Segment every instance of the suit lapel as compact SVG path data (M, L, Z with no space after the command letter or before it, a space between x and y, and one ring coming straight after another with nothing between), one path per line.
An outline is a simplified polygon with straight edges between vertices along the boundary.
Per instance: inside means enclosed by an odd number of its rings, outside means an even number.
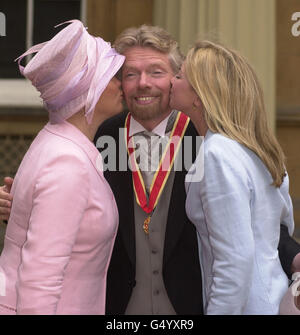
M133 197L132 176L131 171L125 171L127 172L122 172L122 176L120 176L119 181L120 181L118 190L119 192L117 201L119 210L119 218L120 216L119 225L120 232L124 243L125 248L132 263L135 265L135 236L134 213L134 208L133 203L134 199Z
M179 238L184 227L185 221L184 210L182 204L185 204L185 193L182 187L184 184L185 173L178 170L175 174L171 197L169 207L168 217L165 236L164 253L164 264L167 262L173 250L176 245Z
M165 266L174 249L179 239L184 228L184 224L191 224L188 219L186 215L185 208L186 194L185 187L185 177L187 172L189 168L185 169L184 162L184 154L185 142L188 135L192 140L192 147L187 148L190 150L193 150L192 155L192 164L196 157L196 138L197 134L195 128L190 122L184 137L182 141L180 150L178 154L181 154L182 169L179 171L175 171L175 176L172 191L169 207L168 217L165 236L164 253L164 257L163 262Z
M133 265L135 265L135 237L134 214L134 209L133 205L134 197L131 169L127 166L126 171L119 171L120 163L120 158L126 159L128 163L128 157L124 138L124 129L120 129L124 127L125 116L118 125L114 125L119 132L120 133L114 135L116 142L116 165L117 171L106 171L104 174L113 191L118 206L119 216L119 232L124 243L125 248Z
M124 126L123 124L123 131L119 132L120 136L119 141L119 152L122 152L122 157L126 157L127 163L127 169L123 172L119 172L119 174L122 173L120 185L122 199L119 199L120 209L120 229L124 244L125 247L128 253L128 255L133 265L135 266L136 259L135 238L134 208L134 195L131 169L128 166L128 155L125 141Z

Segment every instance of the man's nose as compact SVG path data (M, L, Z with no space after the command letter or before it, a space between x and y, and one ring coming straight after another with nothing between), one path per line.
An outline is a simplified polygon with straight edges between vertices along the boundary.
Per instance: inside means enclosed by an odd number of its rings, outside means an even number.
M141 73L139 83L140 88L146 88L151 86L151 81L150 83L149 76L145 73Z

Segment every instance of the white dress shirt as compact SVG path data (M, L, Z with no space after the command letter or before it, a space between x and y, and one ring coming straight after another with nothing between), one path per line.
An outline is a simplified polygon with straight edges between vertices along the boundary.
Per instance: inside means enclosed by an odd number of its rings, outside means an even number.
M147 130L136 120L135 120L133 116L131 114L131 119L129 133L129 137L130 137L137 134ZM169 114L166 118L159 123L152 131L152 133L157 135L161 137L164 137L168 121L171 114Z
M237 142L219 134L208 131L204 140L204 161L198 158L189 171L189 181L186 186L187 195L186 208L188 216L195 225L198 233L199 254L202 271L204 308L206 314L277 314L279 310L279 304L288 287L288 280L281 266L277 250L280 234L280 224L286 224L291 235L294 227L292 204L288 189L288 176L286 176L280 188L271 186L272 178L266 167L255 153ZM193 177L197 164L204 164L204 174L202 180L193 182Z
M159 162L167 144L168 143L174 121L177 114L177 111L174 110L163 120L150 132L145 129L132 115L131 118L129 133L129 137L134 136L135 151L135 155L138 164L145 184L146 190L149 196L151 183L159 165Z

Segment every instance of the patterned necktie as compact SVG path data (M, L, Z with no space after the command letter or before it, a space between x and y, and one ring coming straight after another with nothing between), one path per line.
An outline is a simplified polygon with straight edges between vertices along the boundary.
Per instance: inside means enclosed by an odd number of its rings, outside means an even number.
M165 133L167 136L163 137L148 131L143 131L135 135L135 141L137 145L137 152L139 153L139 157L137 157L137 162L139 166L144 182L146 190L147 196L149 196L151 184L156 171L157 171L162 155L166 146L178 112L174 110L171 114L168 120Z

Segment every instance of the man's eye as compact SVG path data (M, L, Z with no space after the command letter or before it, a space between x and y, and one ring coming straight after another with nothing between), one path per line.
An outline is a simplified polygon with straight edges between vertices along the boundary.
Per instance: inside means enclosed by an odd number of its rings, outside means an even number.
M135 73L126 73L125 76L125 78L127 78L135 76Z

